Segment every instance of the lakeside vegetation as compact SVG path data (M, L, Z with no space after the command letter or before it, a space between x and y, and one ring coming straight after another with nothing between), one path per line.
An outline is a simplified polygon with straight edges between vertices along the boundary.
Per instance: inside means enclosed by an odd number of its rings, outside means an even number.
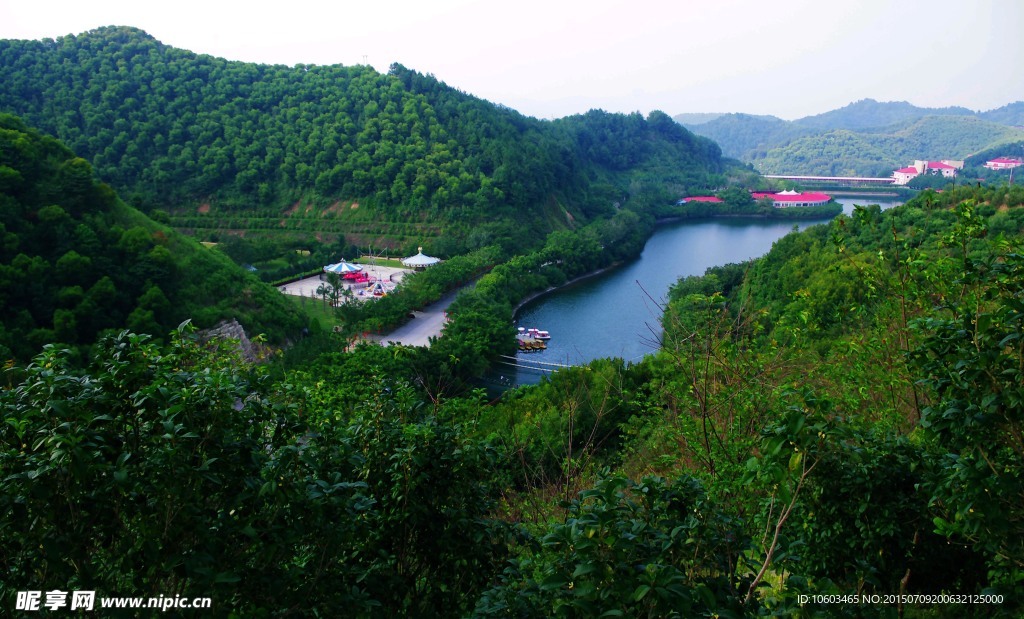
M211 597L224 616L745 616L788 615L1019 616L1024 575L1024 258L1024 189L1003 184L927 191L887 212L871 206L782 238L765 257L681 280L670 291L661 350L636 364L608 358L565 370L492 401L476 385L494 355L514 352L513 307L531 294L637 256L660 218L684 214L674 203L680 192L719 189L741 209L764 209L740 189L756 184L756 174L719 159L715 148L677 127L667 117L592 113L549 124L520 117L409 72L372 77L366 68L258 67L187 55L127 29L105 29L79 37L17 46L0 41L0 59L20 62L19 92L44 88L25 76L50 53L76 51L84 66L111 73L151 67L106 52L167 53L184 75L216 66L250 96L312 75L352 75L434 108L441 131L461 127L467 144L481 136L463 123L485 108L524 133L479 142L516 161L555 148L517 170L547 174L512 200L493 194L477 210L426 201L407 212L363 195L353 217L389 236L404 217L438 224L451 238L443 264L406 278L400 292L368 304L342 303L327 321L228 260L283 272L358 254L354 239L222 234L210 249L170 229L177 215L153 208L153 220L124 203L86 160L10 115L0 115L0 278L4 370L0 398L0 602L11 605L16 591L54 587L115 595ZM352 335L389 328L447 291L475 280L453 303L443 337L428 348L351 345ZM232 316L282 349L253 365L230 342L208 341L197 329ZM799 596L865 594L965 594L983 596L977 604L821 605ZM217 210L246 209L237 173L218 192ZM197 105L229 87L194 77ZM140 144L137 192L156 191L145 171L153 169ZM346 191L317 200L353 199ZM184 107L192 95L166 98ZM273 106L252 117L276 118Z
M797 207L776 207L772 199L763 199L755 200L749 191L738 187L731 187L716 193L721 202L690 201L676 206L675 216L682 218L723 217L759 217L773 219L830 219L842 213L842 205L832 200L819 206Z

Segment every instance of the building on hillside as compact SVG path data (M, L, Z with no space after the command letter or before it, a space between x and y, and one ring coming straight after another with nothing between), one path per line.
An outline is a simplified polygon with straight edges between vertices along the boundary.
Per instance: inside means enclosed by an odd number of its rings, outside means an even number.
M963 167L963 161L944 160L940 161L925 161L917 160L914 165L922 173L928 172L934 174L940 174L944 177L951 178L955 177L957 170Z
M911 180L921 174L927 173L934 174L940 174L946 178L952 178L956 176L956 172L964 167L964 162L956 160L926 161L928 160L915 160L914 164L908 167L902 168L893 172L893 184L898 185L906 185Z
M911 180L920 174L917 167L908 167L902 168L893 172L893 184L898 185L906 185Z
M809 192L799 192L792 190L788 190L776 193L752 192L751 197L756 200L767 199L771 200L775 208L804 207L823 206L832 200L831 196L823 193Z
M986 162L983 167L992 170L1000 170L1011 169L1019 166L1024 165L1024 161L1020 158L1000 157Z

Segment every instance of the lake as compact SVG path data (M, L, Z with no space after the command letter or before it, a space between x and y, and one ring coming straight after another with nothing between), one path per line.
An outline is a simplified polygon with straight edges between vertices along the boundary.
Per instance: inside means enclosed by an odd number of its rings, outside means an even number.
M744 219L723 218L681 221L660 226L646 244L639 258L608 272L547 294L522 307L516 316L519 327L544 329L552 333L546 351L517 354L517 364L539 369L500 367L495 378L506 383L533 384L555 364L576 366L598 358L618 357L633 363L657 349L661 331L660 320L669 289L678 279L692 275L702 275L709 267L745 261L766 254L774 242L795 228L804 228L824 221ZM902 202L894 198L836 197L848 215L855 204L880 204L884 210Z

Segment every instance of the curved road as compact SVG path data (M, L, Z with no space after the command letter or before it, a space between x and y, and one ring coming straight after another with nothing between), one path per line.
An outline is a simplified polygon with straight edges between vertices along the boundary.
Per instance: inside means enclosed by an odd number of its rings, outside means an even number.
M404 325L389 334L374 337L373 339L380 341L383 346L387 346L392 343L414 346L430 346L429 338L440 336L445 322L445 311L462 289L458 289L449 293L433 304L428 306L422 311L413 312L414 318Z

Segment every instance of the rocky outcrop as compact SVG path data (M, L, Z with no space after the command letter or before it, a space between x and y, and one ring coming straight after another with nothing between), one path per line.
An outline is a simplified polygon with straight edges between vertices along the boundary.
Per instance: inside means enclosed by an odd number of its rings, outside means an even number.
M223 321L214 327L199 332L200 338L204 341L216 339L222 339L236 342L243 358L249 362L257 362L266 357L267 350L262 346L250 340L241 324L235 319Z

